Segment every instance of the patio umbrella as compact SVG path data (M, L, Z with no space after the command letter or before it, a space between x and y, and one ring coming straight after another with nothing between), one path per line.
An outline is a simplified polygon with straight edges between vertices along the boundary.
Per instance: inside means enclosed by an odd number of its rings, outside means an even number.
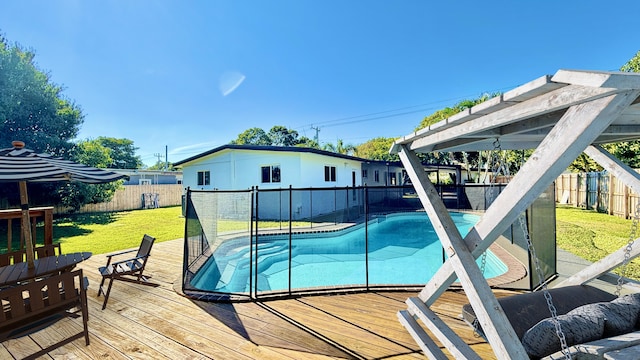
M55 157L48 154L40 153L24 148L24 143L20 141L12 142L13 148L0 149L0 182L18 182L19 186L22 215L21 220L21 226L26 244L26 250L28 266L33 268L34 253L29 216L29 206L26 182L76 181L93 184L105 183L117 180L128 176L103 169L92 167Z

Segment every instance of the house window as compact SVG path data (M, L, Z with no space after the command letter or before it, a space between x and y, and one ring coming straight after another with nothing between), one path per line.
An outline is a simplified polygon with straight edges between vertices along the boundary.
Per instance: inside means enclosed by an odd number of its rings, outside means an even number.
M261 182L264 183L280 183L281 181L281 173L280 166L278 165L274 165L270 166L262 166L261 169Z
M379 172L380 171L376 170L374 172L374 180L375 182L379 182L380 181L379 178Z
M139 185L151 185L151 179L139 179Z
M210 171L198 171L197 174L197 185L200 186L205 186L210 185Z
M363 169L362 172L362 178L365 179L368 177L368 171L367 169Z
M394 172L390 172L389 175L389 181L390 185L396 185L396 173Z
M325 182L336 182L336 167L334 166L325 166L324 168Z

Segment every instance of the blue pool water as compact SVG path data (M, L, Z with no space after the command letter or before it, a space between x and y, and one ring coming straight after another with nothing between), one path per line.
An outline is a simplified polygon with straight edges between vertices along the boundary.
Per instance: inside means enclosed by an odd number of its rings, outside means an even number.
M349 286L380 285L401 286L426 284L443 263L443 250L426 213L404 213L384 216L363 224L338 231L301 234L294 234L289 247L289 235L259 235L258 240L258 291L283 291L289 289L289 275L292 289L329 288ZM201 290L231 293L249 293L249 269L250 253L249 239L245 237L226 241L215 250L213 255L191 281L192 286ZM490 278L504 273L509 269L489 250L486 257L485 277ZM452 218L463 237L480 217L475 215L452 212ZM368 246L365 242L365 227L368 234Z

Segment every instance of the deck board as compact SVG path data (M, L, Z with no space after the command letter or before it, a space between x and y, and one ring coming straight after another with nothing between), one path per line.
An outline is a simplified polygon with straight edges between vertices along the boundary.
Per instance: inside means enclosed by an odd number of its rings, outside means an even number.
M122 282L115 282L106 310L101 310L103 297L96 297L100 278L97 268L107 262L104 255L95 255L79 265L90 280L88 293L90 345L86 347L82 338L53 351L43 358L114 359L146 358L151 359L369 359L415 359L424 358L422 351L397 319L396 312L406 309L405 300L418 292L379 292L315 296L258 302L224 303L210 303L192 300L176 293L172 284L179 279L182 268L182 242L178 240L155 244L146 270L159 287L150 287ZM468 301L462 291L448 291L431 307L484 359L495 359L489 346L482 338L478 338L460 318L461 306ZM20 358L28 354L35 346L46 346L64 335L80 330L80 320L64 319L54 325L22 338L3 342L0 347L0 358Z

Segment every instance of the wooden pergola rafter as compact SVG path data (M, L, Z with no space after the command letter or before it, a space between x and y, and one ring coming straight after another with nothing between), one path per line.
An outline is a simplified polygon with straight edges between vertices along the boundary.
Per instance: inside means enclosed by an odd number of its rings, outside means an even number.
M603 149L597 144L640 139L640 74L607 72L560 70L552 76L544 76L413 134L401 138L394 143L390 151L399 155L448 256L447 260L418 296L406 301L408 308L398 313L398 318L430 359L445 359L445 354L428 335L417 319L430 330L456 359L479 359L478 355L453 332L429 307L458 278L488 340L498 359L525 359L529 358L475 261L583 151L635 190L640 190L640 176ZM535 149L531 156L464 238L458 232L435 188L421 169L416 153L493 150L497 139L501 149ZM564 285L586 283L622 263L625 257L621 250L565 281ZM631 257L639 255L635 250Z

